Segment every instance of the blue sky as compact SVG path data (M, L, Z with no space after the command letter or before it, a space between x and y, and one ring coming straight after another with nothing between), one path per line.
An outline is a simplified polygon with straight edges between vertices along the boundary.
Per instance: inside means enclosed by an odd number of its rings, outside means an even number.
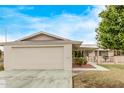
M8 35L8 41L12 41L23 37L30 34L41 31L45 31L49 33L55 34L69 39L76 40L80 40L84 42L85 43L96 43L95 36L96 36L95 29L97 27L100 20L100 19L98 16L98 14L106 7L102 6L98 6L74 5L68 5L64 6L56 5L57 6L51 5L43 5L39 6L37 5L33 6L29 5L31 6L0 6L0 40L1 42L4 41L4 37L5 29L7 29Z

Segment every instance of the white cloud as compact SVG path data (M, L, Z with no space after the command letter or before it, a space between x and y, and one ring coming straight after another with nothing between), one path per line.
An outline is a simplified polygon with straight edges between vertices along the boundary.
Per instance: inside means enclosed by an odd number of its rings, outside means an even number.
M60 15L55 16L51 18L52 17L34 17L20 13L19 11L18 13L18 9L11 10L9 9L4 8L3 11L0 8L0 12L1 11L4 12L2 16L4 19L5 17L7 22L8 21L10 20L9 27L9 29L8 33L10 33L9 36L10 38L17 39L22 37L26 35L28 35L37 31L45 31L58 35L68 38L76 40L81 40L85 42L83 43L94 43L96 42L95 37L95 29L97 26L99 21L98 14L106 7L102 6L93 6L95 7L91 9L89 8L85 11L83 11L88 13L88 15L80 15L68 14L64 13ZM24 8L20 8L22 9L26 8L22 6ZM14 20L11 21L11 19L12 19Z
M32 6L28 6L28 7L24 5L23 5L16 7L20 10L33 10L35 8Z
M101 11L106 9L105 6L101 5L99 6L94 6L93 10L91 12L92 15L98 17L98 15Z
M5 37L2 35L0 35L0 42L4 42L5 41Z

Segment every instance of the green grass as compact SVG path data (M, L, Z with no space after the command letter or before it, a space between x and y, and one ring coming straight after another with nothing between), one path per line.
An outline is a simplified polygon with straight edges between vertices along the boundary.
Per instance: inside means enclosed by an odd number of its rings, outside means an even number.
M115 64L113 65L107 64L109 65L100 65L107 68L111 70L109 71L88 71L82 72L82 73L78 75L73 77L74 85L74 87L91 88L124 88L124 65Z
M103 65L99 65L105 67L112 70L115 69L120 69L124 70L124 65L120 64L111 64L105 65L106 64Z

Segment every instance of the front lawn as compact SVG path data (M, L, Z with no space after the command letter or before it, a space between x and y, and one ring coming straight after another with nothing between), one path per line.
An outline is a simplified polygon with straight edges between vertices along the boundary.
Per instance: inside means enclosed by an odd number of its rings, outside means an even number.
M123 87L124 89L124 65L115 64L111 65L110 64L106 65L100 65L107 68L111 70L109 71L84 71L80 74L76 76L73 77L73 82L74 84L73 83L74 86L72 87L79 88L79 87L82 88L80 87L85 88L119 88Z
M124 68L124 64L109 64L107 65L103 64L105 65L100 65L107 68L112 70L116 69L114 70L123 70Z

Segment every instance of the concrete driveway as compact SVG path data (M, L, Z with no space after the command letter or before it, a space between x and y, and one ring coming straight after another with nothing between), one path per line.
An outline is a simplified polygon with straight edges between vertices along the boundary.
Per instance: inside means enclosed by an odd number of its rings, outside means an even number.
M68 88L72 87L72 71L58 70L14 70L10 71L0 71L0 87L3 88Z

